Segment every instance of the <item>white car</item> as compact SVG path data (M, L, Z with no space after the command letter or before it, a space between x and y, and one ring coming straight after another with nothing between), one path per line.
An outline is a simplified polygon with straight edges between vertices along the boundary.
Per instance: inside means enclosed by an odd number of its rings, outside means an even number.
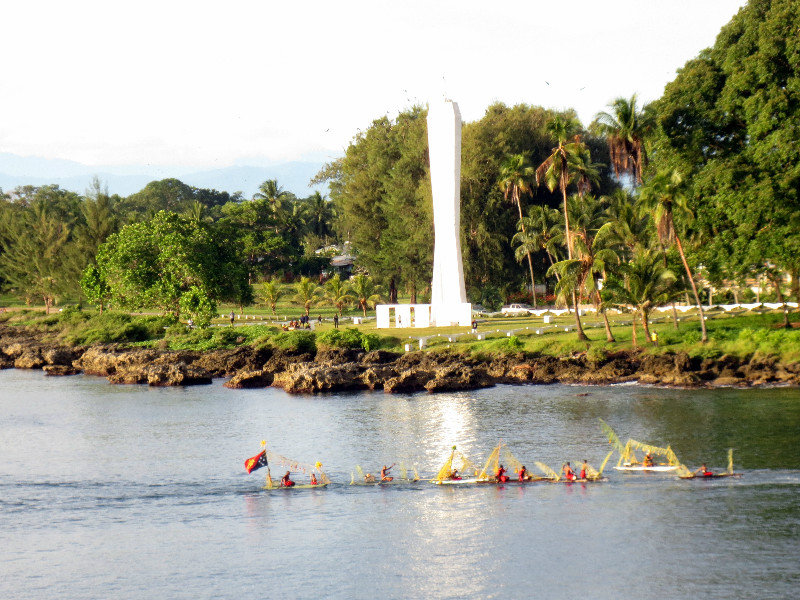
M528 315L532 309L529 305L523 304L511 304L507 306L504 306L501 310L502 314L511 316Z

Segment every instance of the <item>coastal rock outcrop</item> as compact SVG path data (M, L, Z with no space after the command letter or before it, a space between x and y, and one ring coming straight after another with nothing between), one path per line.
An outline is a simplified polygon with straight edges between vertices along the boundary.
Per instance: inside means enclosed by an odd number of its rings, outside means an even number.
M174 386L206 384L219 377L230 377L225 386L231 388L279 387L291 393L318 393L357 390L383 390L388 393L437 392L476 389L501 383L522 384L548 384L552 383L605 384L632 381L648 384L687 387L747 386L777 384L800 385L800 362L783 363L775 357L755 355L743 358L728 355L712 358L693 358L684 353L653 354L627 351L596 355L581 353L560 357L519 353L482 355L463 352L414 351L405 353L322 348L316 353L246 346L205 352L126 347L116 344L100 344L84 347L66 345L55 336L24 328L0 325L0 368L41 369L48 375L69 375L81 372L107 378L111 383Z

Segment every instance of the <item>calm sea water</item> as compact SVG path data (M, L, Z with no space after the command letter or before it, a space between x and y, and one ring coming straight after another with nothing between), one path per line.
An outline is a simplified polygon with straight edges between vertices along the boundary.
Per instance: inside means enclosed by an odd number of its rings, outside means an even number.
M641 387L507 386L459 394L290 396L278 390L226 390L220 384L179 390L113 385L92 377L48 378L38 372L0 371L0 598L611 598L793 598L800 587L800 391L795 389L684 391ZM625 475L607 468L607 484L443 488L425 483L412 486L368 487L347 485L356 464L374 472L382 463L405 462L427 475L437 471L453 444L478 461L501 439L530 467L537 460L558 468L566 460L599 464L610 449L597 424L600 416L622 436L671 445L684 463L725 469L727 448L732 447L741 480L681 481L669 475ZM245 475L242 460L258 452L261 438L276 452L308 462L321 461L335 483L326 489L263 491L263 470Z

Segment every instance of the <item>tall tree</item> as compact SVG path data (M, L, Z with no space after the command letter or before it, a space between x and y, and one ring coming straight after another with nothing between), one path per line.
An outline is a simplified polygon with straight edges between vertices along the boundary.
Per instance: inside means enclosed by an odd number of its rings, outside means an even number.
M641 209L650 214L656 227L659 240L664 247L668 248L675 244L679 253L698 307L702 334L701 339L704 343L708 341L704 312L698 294L696 285L686 258L681 239L675 227L674 216L676 212L688 220L693 216L688 208L683 177L676 170L669 173L661 173L652 178L641 190L639 201Z
M570 261L573 257L572 244L568 211L567 188L575 174L573 167L577 161L585 167L585 161L580 161L585 155L585 148L576 134L573 141L568 143L567 139L579 126L578 120L567 120L557 115L548 125L548 129L557 141L557 145L535 171L537 185L545 184L551 192L558 188L562 195L567 254ZM579 340L588 340L581 324L578 307L578 297L573 288L573 303L575 310L576 329Z
M577 295L586 295L603 318L608 342L615 342L600 294L600 283L609 268L619 263L619 258L614 249L612 225L608 220L602 201L589 194L582 198L578 195L571 195L569 205L573 224L575 251L575 258L561 261L553 265L548 272L560 275L557 289L577 291Z
M120 306L131 309L156 308L177 317L184 314L205 320L218 301L245 301L248 296L247 273L234 245L206 224L193 222L174 213L160 211L152 220L128 225L109 237L101 246L97 258L98 268L110 288L114 302Z
M34 202L30 210L21 211L10 215L10 220L6 222L7 232L0 240L2 247L0 254L0 270L9 287L18 294L29 300L38 298L44 303L47 314L60 293L66 291L72 279L77 279L79 272L70 254L70 230L62 220L52 214L49 206L45 201L39 200Z
M615 175L619 178L626 174L630 176L636 184L642 184L642 170L647 158L644 142L645 127L643 114L638 110L636 94L627 99L620 97L615 99L609 106L612 111L596 113L594 124L598 131L607 136L610 159Z
M534 176L534 169L529 163L527 157L523 154L514 154L508 156L501 166L499 184L507 201L510 197L513 204L517 207L519 215L519 223L521 227L523 236L526 234L525 222L523 216L520 196L531 192L531 181ZM531 281L531 293L533 297L533 307L537 307L533 265L530 252L526 251Z

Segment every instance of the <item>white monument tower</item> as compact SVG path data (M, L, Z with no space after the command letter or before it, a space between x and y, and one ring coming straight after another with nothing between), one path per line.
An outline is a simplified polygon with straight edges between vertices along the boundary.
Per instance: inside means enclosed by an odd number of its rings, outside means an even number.
M467 302L465 289L460 241L460 184L461 162L461 116L457 104L450 100L430 101L427 121L435 238L431 305L416 304L376 305L377 328L387 328L391 326L391 312L394 311L395 326L424 328L430 326L471 325L472 317L471 304Z
M438 326L467 325L471 324L471 307L466 298L460 240L460 189L461 167L461 115L456 101L444 100L430 102L427 121L435 238L431 304L431 315L433 324Z

